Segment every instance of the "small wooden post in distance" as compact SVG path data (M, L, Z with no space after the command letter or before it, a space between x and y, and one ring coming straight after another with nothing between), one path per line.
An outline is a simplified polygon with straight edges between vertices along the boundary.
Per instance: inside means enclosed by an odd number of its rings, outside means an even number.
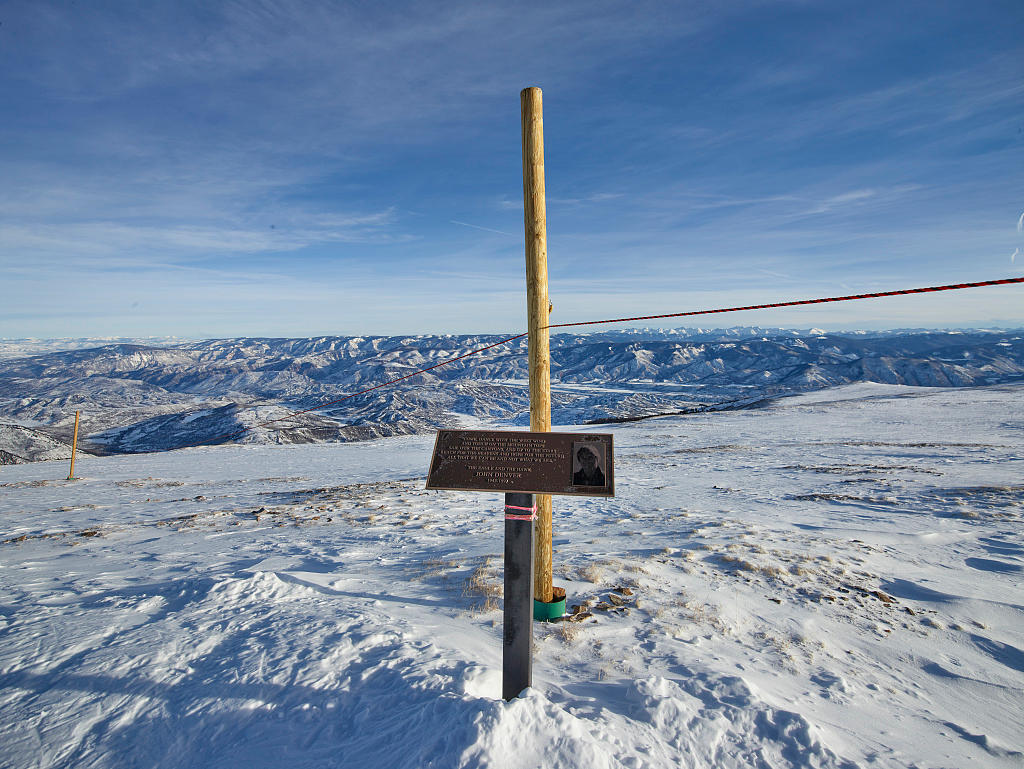
M540 88L530 87L521 91L524 209L525 247L527 280L528 356L530 391L530 430L536 432L551 432L550 397L550 359L548 330L550 306L548 292L542 93ZM537 515L535 530L534 584L535 598L543 602L551 602L553 597L552 574L552 507L550 495L539 493L536 497Z
M526 512L534 507L534 494L505 493L504 581L503 658L502 695L505 700L513 699L532 684L533 565L533 522Z
M75 459L79 426L79 422L80 412L76 410L72 449L69 475L67 480L74 480L74 473Z

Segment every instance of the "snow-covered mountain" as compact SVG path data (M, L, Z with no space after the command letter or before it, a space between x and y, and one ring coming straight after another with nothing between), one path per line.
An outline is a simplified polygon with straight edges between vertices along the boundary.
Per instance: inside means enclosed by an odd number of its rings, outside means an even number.
M0 359L0 450L7 463L53 457L54 442L68 442L76 410L82 411L82 448L97 453L130 453L236 440L252 443L299 443L354 440L427 431L488 419L521 426L528 422L526 339L520 339L417 376L405 382L292 417L285 415L332 401L501 340L501 335L446 336L425 336L220 339L172 344L116 343L70 349ZM630 420L652 415L748 406L765 398L862 381L922 386L976 386L1024 380L1024 331L986 330L861 332L842 333L744 327L721 330L689 329L637 329L588 334L557 334L552 337L553 421L559 424Z
M180 337L160 337L152 336L141 338L111 337L86 337L45 339L0 337L0 359L7 359L60 351L76 349L93 348L104 344L125 343L133 343L151 346L162 346L182 343L187 339Z

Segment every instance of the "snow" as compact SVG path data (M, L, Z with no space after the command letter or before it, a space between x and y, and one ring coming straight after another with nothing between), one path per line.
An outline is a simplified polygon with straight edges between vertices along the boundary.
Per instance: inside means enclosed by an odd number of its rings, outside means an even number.
M421 489L434 436L408 436L348 444L207 447L157 454L78 458L75 482L65 481L66 461L0 467L0 767L588 767L1020 767L1024 761L1024 526L1024 387L944 389L862 384L785 398L759 409L666 417L615 427L617 498L555 498L555 575L574 605L590 601L591 619L535 626L534 687L512 702L501 701L501 496Z

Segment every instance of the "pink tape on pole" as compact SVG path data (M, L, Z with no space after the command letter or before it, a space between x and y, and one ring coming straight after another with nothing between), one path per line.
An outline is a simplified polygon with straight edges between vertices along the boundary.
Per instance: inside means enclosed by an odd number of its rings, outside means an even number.
M505 520L515 520L534 521L537 510L536 506L530 508L511 505L505 505ZM510 514L506 511L511 510L522 510L530 513L530 515L522 515Z

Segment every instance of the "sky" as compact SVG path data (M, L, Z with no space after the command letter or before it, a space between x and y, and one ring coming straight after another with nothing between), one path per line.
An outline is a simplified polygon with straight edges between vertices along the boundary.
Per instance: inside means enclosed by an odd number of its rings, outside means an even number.
M652 314L1023 276L1024 249L1024 2L733 1L705 2L327 2L322 0L137 2L6 0L0 7L0 337L158 336L207 337L518 332L526 327L519 90L530 85L543 89L549 285L555 323ZM755 325L834 329L1024 325L1024 285L633 325Z

